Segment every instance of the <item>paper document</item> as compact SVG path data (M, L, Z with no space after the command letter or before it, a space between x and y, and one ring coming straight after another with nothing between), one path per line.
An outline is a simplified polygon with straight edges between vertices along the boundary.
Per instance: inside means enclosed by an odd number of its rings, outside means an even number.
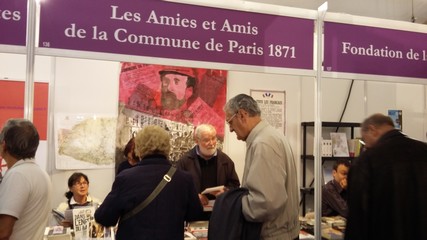
M213 209L213 205L214 207L215 200L209 200L208 204L203 206L203 210L206 212L208 211L212 211Z
M212 188L207 188L200 194L205 194L214 192L219 191L223 189L224 189L224 185L220 185L222 186L210 187Z

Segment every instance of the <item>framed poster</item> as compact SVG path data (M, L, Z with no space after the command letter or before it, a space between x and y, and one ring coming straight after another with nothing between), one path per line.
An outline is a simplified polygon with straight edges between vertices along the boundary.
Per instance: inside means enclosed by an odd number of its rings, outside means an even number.
M402 122L403 118L402 114L402 110L388 110L388 115L392 120L396 129L401 130L402 130Z
M143 127L147 125L158 125L168 129L172 139L172 147L170 157L171 161L175 161L194 146L194 127L200 124L207 123L213 125L216 129L220 149L224 138L225 114L222 109L226 101L226 91L227 71L220 70L160 65L122 62L121 66L119 90L119 110L118 133L116 141L116 147L117 151L116 164L120 163L123 159L122 152L125 145L131 137Z
M286 119L285 115L286 109L286 91L258 90L250 90L250 94L258 104L260 108L261 112L262 119L267 121L271 125L277 129L285 134L286 124Z

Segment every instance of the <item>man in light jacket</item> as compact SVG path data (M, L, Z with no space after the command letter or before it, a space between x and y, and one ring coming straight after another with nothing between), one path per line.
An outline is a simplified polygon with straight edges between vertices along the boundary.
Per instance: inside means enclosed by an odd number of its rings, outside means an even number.
M298 201L299 195L296 167L291 148L284 135L275 129L266 122L261 119L261 111L256 101L251 97L245 94L239 94L227 102L224 109L231 132L235 132L238 139L246 142L246 154L244 171L242 181L242 187L249 189L249 194L242 197L242 211L244 216L247 221L258 222L262 222L261 239L266 240L289 240L298 239L300 230L299 219L299 205Z

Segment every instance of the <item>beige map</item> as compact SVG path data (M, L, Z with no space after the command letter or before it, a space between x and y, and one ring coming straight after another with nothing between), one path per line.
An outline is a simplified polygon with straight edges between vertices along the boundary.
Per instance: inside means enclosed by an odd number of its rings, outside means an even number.
M114 163L115 151L116 126L117 122L117 118L97 118L93 117L89 118L84 118L79 121L78 118L67 117L61 120L64 124L63 128L57 129L57 141L58 147L57 154L57 161L67 161L68 157L70 157L75 160L97 165L110 165ZM67 167L64 168L74 168L74 165L79 164L74 161L72 165L69 159L67 164L61 163L58 165ZM70 123L73 127L66 128ZM75 122L74 126L69 122Z

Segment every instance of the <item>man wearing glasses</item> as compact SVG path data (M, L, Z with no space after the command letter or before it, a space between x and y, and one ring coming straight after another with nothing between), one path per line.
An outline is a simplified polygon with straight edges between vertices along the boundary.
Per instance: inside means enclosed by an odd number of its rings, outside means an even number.
M217 144L216 129L211 124L200 124L195 131L194 138L196 146L185 154L177 163L177 168L188 172L191 174L202 205L206 206L209 200L212 200L229 188L235 188L240 186L240 182L236 173L234 163L229 156L217 148ZM200 193L207 188L208 188L224 185L224 189L205 194Z
M298 201L299 195L297 176L297 170L290 146L283 133L278 131L261 118L261 112L257 103L252 97L245 94L239 94L227 102L224 108L227 121L231 132L235 132L238 140L245 141L247 146L244 171L242 181L242 188L248 189L248 194L242 197L242 208L241 210L246 221L253 222L261 222L262 226L260 239L265 240L289 240L298 239L300 230L299 219L299 205Z

